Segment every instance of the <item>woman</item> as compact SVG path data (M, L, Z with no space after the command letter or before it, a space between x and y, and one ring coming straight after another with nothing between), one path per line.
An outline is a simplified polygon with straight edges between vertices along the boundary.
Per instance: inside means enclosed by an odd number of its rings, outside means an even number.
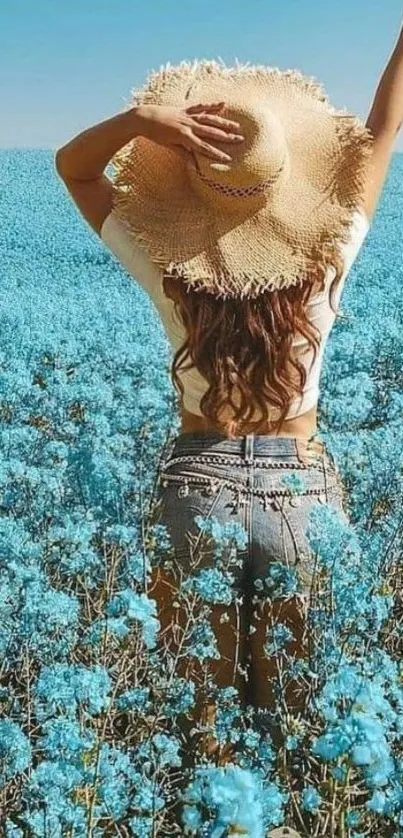
M181 394L181 430L159 472L159 519L168 525L181 571L190 570L191 543L200 537L194 519L197 514L243 525L249 538L234 580L235 597L230 605L213 605L210 618L221 656L210 665L217 687L236 686L242 699L260 708L273 706L271 683L277 662L262 653L267 629L278 617L292 628L295 637L289 653L303 654L305 609L311 591L313 567L305 535L309 512L318 501L329 501L347 518L338 470L317 436L318 384L324 348L347 274L369 230L403 118L403 30L381 79L365 127L354 117L332 110L320 87L298 74L262 68L227 68L210 61L165 68L151 77L127 110L85 131L57 151L55 161L58 172L85 219L153 298L174 350L173 379ZM295 569L300 587L295 596L258 598L273 561ZM168 574L160 573L152 593L159 601L163 627L181 623ZM303 476L305 488L298 498L283 482L287 475ZM103 173L111 158L118 171L114 183ZM213 567L214 557L205 550L197 567ZM196 713L204 718L210 706L201 696ZM290 688L286 699L298 707L299 695Z

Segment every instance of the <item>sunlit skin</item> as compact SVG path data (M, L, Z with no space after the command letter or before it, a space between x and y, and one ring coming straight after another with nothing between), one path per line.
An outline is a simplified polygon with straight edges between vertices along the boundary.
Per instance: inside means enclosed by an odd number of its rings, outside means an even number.
M272 430L264 423L259 431L259 434L270 435L275 435L285 437L296 437L302 439L308 439L316 433L317 429L317 405L302 415L292 419L286 420L279 431ZM181 428L182 432L189 432L196 431L200 432L217 431L217 428L206 419L190 412L181 407ZM243 425L239 432L243 435L250 432L247 425ZM253 432L257 433L256 428Z

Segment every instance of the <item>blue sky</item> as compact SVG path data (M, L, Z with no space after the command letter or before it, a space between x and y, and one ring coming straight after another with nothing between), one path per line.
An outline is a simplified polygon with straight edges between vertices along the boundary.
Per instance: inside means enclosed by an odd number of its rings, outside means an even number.
M346 107L364 118L369 110L378 79L395 44L401 24L401 0L371 3L367 0L258 0L170 0L71 0L67 3L53 0L7 0L0 8L0 75L3 91L0 95L2 122L0 141L1 147L36 147L56 149L82 130L122 110L132 88L141 84L148 71L169 60L174 63L184 58L219 56L229 64L235 59L299 70L322 80L335 107ZM403 134L396 142L396 150L403 151Z

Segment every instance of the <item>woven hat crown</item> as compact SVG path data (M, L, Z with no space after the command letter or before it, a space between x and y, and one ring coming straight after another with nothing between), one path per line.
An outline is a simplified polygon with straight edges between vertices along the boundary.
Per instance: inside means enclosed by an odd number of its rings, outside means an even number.
M289 157L285 132L280 120L266 103L252 102L249 106L241 96L226 103L221 115L225 118L239 123L244 140L238 145L222 143L224 151L228 147L232 162L217 162L195 151L194 156L196 173L204 184L210 185L218 193L227 197L240 198L260 193L264 193L269 201L270 191L274 191L289 174ZM200 190L197 176L192 182L207 201L209 196L207 190ZM189 166L191 171L192 165L190 161Z

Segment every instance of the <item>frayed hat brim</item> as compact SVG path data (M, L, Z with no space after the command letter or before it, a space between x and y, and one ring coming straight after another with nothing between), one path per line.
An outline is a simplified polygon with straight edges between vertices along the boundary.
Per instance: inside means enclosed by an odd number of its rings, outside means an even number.
M200 183L196 188L191 166L185 163L187 152L161 146L143 137L137 137L115 155L111 162L116 171L113 210L131 233L135 242L145 249L158 266L181 277L190 286L223 296L256 295L266 290L275 290L302 283L319 262L331 265L348 239L354 212L361 206L372 147L372 135L356 116L334 109L329 103L322 85L296 71L283 71L269 67L238 64L231 68L217 61L183 62L175 68L168 65L151 74L143 88L132 92L131 107L135 104L163 104L181 107L222 98L237 102L267 104L281 121L287 143L288 175L269 196L263 193L247 199L220 199L214 190Z

